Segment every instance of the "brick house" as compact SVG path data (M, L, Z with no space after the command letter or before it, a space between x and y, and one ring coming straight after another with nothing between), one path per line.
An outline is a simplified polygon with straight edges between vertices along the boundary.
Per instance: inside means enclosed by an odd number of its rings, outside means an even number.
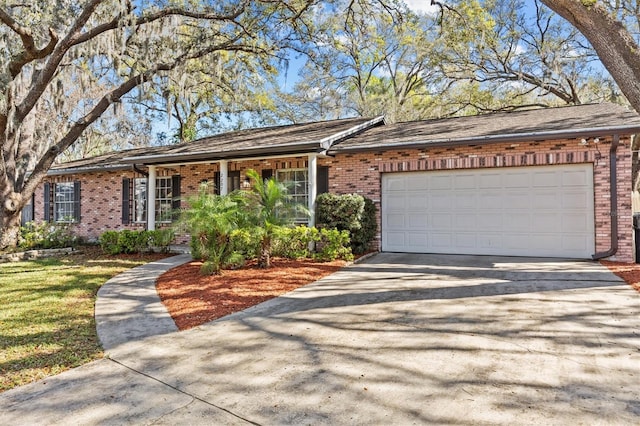
M35 196L31 213L35 219L72 223L76 234L95 239L104 231L114 229L153 229L171 224L172 210L185 205L185 199L197 193L200 182L215 182L215 192L223 194L250 185L244 172L253 168L264 176L289 182L293 197L313 211L315 196L321 192L356 193L372 198L378 208L379 234L374 244L383 251L540 256L578 258L605 258L630 262L634 260L631 196L632 166L631 140L640 129L640 116L612 103L587 105L391 124L386 124L383 118L357 118L229 132L181 145L135 149L80 160L53 167ZM314 224L313 213L307 222Z

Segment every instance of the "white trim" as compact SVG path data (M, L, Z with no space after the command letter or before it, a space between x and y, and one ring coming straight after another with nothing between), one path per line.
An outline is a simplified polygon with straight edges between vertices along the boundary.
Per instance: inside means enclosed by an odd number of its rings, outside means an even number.
M321 146L326 150L330 148L336 141L344 139L352 135L367 129L381 122L384 122L385 117L382 115L375 118L366 122L330 136L325 138L320 141Z
M147 209L147 230L155 230L155 210L156 178L156 166L148 166L148 180Z
M267 160L285 158L303 158L308 156L310 154L307 152L296 154L287 154L268 156L247 157L237 158L224 159L220 160L203 160L191 162L172 163L162 164L153 165L162 168L167 168L191 165L200 164L208 164L212 165L223 161L230 162L242 162L246 161ZM322 157L328 157L323 152L315 154Z
M220 186L219 191L218 191L220 195L228 195L228 160L222 160L219 162L219 166Z
M315 201L317 194L317 154L310 154L308 157L308 174L307 178L308 182L308 203L309 217L308 226L311 227L315 226Z

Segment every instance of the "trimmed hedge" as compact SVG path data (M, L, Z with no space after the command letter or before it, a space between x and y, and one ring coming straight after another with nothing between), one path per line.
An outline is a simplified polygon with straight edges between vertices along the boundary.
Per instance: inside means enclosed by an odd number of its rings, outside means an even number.
M372 200L357 194L350 194L342 195L327 193L319 195L316 201L316 220L318 228L335 229L342 231L348 231L350 235L350 245L353 253L359 254L367 251L371 242L377 233L376 209Z
M141 253L149 251L153 248L158 248L163 252L168 252L169 246L175 238L173 230L169 229L163 229L154 231L138 230L105 231L99 238L100 245L103 251L112 255L124 253Z

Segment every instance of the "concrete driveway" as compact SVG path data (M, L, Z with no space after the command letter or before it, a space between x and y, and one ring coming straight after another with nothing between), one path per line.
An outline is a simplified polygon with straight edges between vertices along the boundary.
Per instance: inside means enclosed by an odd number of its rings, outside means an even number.
M640 295L597 263L522 258L394 254L386 252L277 299L189 331L152 337L114 347L107 358L42 382L0 394L0 411L5 424L369 424L640 424Z

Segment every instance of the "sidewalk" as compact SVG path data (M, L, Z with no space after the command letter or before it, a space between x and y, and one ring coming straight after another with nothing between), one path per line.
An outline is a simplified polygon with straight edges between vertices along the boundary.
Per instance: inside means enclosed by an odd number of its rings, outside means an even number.
M98 291L95 309L95 314L97 333L106 353L117 346L127 342L140 340L150 336L165 334L178 331L177 327L159 298L155 286L156 279L163 273L170 269L191 260L191 255L183 254L142 265L129 270L109 280Z

